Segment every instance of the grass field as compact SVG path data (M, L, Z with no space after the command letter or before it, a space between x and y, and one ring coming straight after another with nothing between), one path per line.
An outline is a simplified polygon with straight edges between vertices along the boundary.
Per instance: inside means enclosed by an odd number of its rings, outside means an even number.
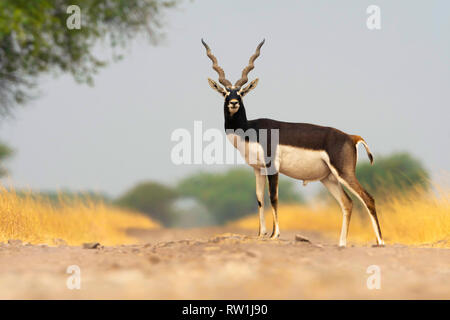
M2 188L0 192L0 242L6 241L10 239L19 239L25 242L36 244L40 243L53 244L55 239L62 239L71 245L77 245L87 242L100 242L107 245L123 244L135 242L135 240L126 234L125 229L135 227L150 229L160 227L157 223L142 215L134 212L109 206L102 203L78 199L67 201L63 199L56 205L47 199L34 196L30 193L20 197L15 191Z
M377 203L377 209L383 235L387 244L396 244L441 247L450 247L450 190L442 188L434 188L438 191L431 193L418 190L405 196L399 197L393 197L388 201ZM290 229L319 231L336 238L336 243L339 236L342 220L342 214L338 205L333 202L313 206L295 205L280 205L279 210L279 219L281 231ZM351 220L349 231L349 240L359 244L375 242L375 237L367 212L354 210ZM258 215L256 213L230 224L232 226L249 229L258 230ZM272 216L270 207L266 211L266 224L271 231Z
M125 233L127 228L151 229L160 227L158 223L145 216L138 213L110 206L98 201L88 201L82 199L66 201L62 198L56 205L45 198L40 198L31 194L17 195L14 191L3 188L0 191L0 242L16 239L35 244L44 243L52 245L55 239L62 239L71 245L78 245L87 242L100 242L106 245L129 244L137 241ZM402 197L394 197L388 201L377 203L377 208L384 238L387 244L399 244L450 248L450 190L436 187L433 193L418 191ZM301 230L316 231L336 239L336 244L340 232L342 216L339 206L332 201L326 203L310 205L280 205L279 211L280 230ZM349 243L363 244L374 243L374 233L366 211L354 210L349 228ZM254 230L258 229L258 217L256 213L232 223L228 226ZM269 231L272 222L271 211L269 207L266 211L266 222Z

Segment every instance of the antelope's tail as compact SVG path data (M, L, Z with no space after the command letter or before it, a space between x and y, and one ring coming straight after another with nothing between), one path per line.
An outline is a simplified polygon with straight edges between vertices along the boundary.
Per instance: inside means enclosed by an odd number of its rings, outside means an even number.
M373 156L371 152L370 151L369 147L365 141L361 136L355 135L351 135L351 137L355 145L355 147L360 143L362 143L365 148L369 159L371 164L373 164Z

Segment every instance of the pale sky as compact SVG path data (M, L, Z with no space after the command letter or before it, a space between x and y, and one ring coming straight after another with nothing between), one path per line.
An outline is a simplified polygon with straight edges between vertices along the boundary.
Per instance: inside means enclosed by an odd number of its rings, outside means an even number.
M450 1L261 1L199 1L189 1L166 15L166 40L156 48L141 39L128 49L124 60L107 66L96 76L94 87L76 84L70 76L42 79L39 98L15 112L15 118L1 123L0 138L16 149L16 154L6 165L11 173L9 178L16 186L50 190L60 189L104 191L114 197L142 180L155 180L173 184L180 178L199 170L222 170L233 166L173 165L169 155L175 143L170 140L171 133L178 128L193 130L194 120L203 120L203 128L223 128L223 99L207 85L207 77L218 79L200 41L202 37L207 41L231 81L235 81L259 42L265 37L266 41L249 79L260 78L258 87L246 96L244 101L249 119L264 117L293 122L306 122L335 127L346 132L363 136L376 156L406 150L420 158L435 177L444 171L450 172L450 89ZM381 30L371 31L366 26L366 9L371 3L381 7Z

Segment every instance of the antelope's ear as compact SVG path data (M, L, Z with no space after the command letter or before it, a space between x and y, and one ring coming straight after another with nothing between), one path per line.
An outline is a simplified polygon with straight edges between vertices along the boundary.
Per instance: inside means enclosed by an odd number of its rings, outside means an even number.
M241 88L239 92L240 96L243 97L249 92L254 89L257 86L259 79L257 78L250 83L250 84L245 87Z
M227 92L223 87L218 84L213 80L209 78L208 77L208 82L211 87L218 92L223 96L225 97L227 93Z

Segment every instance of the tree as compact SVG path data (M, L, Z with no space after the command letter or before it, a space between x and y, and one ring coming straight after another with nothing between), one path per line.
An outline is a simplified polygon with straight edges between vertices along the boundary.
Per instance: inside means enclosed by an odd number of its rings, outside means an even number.
M69 6L73 5L75 1L67 0L42 0L38 1L22 0L1 0L0 5L0 113L5 114L16 104L24 103L30 96L29 91L35 84L38 76L49 71L64 72L71 73L78 82L92 83L92 76L107 62L95 56L92 49L100 41L107 41L114 48L122 46L139 34L147 33L151 41L156 42L161 37L161 15L163 10L174 5L176 1L150 0L77 0L75 4L81 9L81 29L68 29L67 21L71 14L67 12ZM120 57L117 53L114 58Z
M203 172L197 173L180 181L178 188L179 196L189 197L193 198L206 207L219 223L224 223L254 212L257 210L257 205L255 191L255 178L252 170L247 168L243 169L239 168L230 170L224 173L207 173ZM279 185L279 202L301 202L302 198L299 192L294 190L292 181L281 178ZM268 203L268 197L266 193L265 202Z
M420 161L409 154L405 152L402 152L383 157L377 157L372 167L368 162L359 163L356 169L356 175L358 179L367 191L375 196L383 198L401 193L406 193L416 188L427 189L429 186L429 174Z
M13 154L13 150L8 146L2 143L0 143L0 164L3 165L4 160L8 158ZM5 176L8 172L2 165L0 168L0 177L1 177Z
M177 192L171 188L162 184L155 182L145 182L137 185L127 192L125 194L115 201L115 204L121 206L137 210L147 214L151 217L159 221L166 226L170 226L174 218L172 209L173 203L177 198Z

